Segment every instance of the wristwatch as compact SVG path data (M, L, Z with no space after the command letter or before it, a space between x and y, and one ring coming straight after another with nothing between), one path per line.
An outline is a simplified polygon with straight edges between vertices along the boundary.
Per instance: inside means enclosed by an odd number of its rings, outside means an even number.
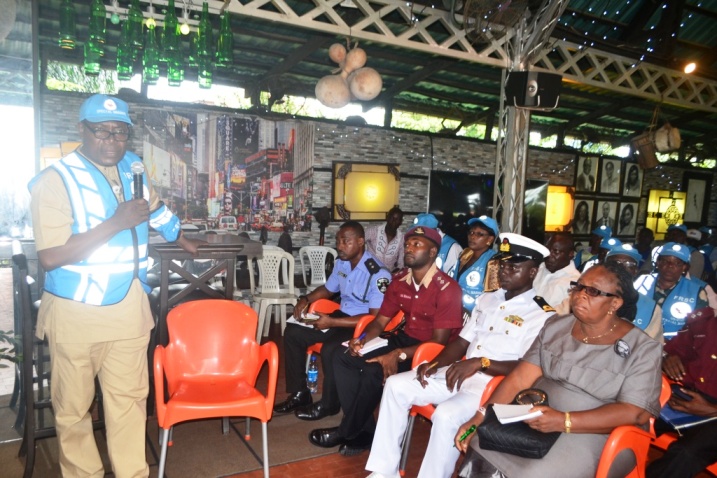
M398 348L399 352L398 358L399 362L403 362L407 359L407 355L403 350L399 349Z
M486 357L481 357L480 362L481 360L481 370L484 371L488 369L490 367L491 363L490 359L489 359Z

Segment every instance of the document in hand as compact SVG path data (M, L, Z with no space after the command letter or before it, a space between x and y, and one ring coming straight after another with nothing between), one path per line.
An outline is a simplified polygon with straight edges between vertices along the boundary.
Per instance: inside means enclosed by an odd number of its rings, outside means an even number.
M375 337L364 344L363 348L358 352L363 355L377 349L385 346L388 344L388 340L384 338L379 337ZM341 345L348 347L350 341L346 341Z
M529 419L542 415L542 411L538 410L531 413L530 411L534 405L500 404L494 404L493 408L496 415L501 424L505 424L512 423Z
M293 324L301 326L310 328L314 328L313 323L316 319L309 319L308 314L304 320L305 321L299 321L293 316L289 317L286 321L287 324ZM322 332L326 333L329 329L328 328L326 329L322 329Z

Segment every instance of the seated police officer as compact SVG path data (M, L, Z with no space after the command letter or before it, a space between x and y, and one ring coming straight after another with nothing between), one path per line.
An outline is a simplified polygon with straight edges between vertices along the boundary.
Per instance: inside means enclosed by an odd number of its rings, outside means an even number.
M340 407L333 375L332 358L343 342L352 338L355 326L362 315L369 314L376 315L383 301L384 293L391 279L391 274L365 247L364 230L361 224L355 221L348 221L342 225L336 235L336 246L338 257L332 273L326 283L305 296L300 297L294 309L294 317L299 321L310 303L320 299L327 299L340 292L341 302L340 309L330 315L319 313L319 319L307 324L287 324L284 339L284 354L286 370L286 387L290 397L273 407L276 413L294 412L300 419L315 420L339 413ZM307 347L316 343L323 343L321 354L324 376L321 401L314 404L306 382L305 361Z

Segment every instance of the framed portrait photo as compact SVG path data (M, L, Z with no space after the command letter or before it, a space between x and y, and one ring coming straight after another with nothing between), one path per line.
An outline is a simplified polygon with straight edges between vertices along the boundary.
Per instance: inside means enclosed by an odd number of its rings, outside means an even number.
M629 163L625 163L625 168L622 192L622 196L632 197L636 198L641 196L643 177L643 172L639 167L637 163Z
M685 210L683 218L683 222L688 223L706 224L710 191L712 183L712 176L689 171L684 173L683 180L683 188L686 192L685 205Z
M576 192L595 192L597 185L597 175L599 158L593 157L579 157L576 172Z
M621 174L622 164L621 160L602 158L600 166L600 183L599 192L603 194L619 194L621 183Z
M592 228L591 229L594 200L578 199L576 197L574 204L574 209L572 221L572 234L577 235L590 235Z
M637 218L638 207L639 203L637 202L620 202L618 210L617 229L613 231L613 235L621 237L630 238L634 239L636 234Z
M617 201L597 201L596 204L595 220L593 224L593 229L603 225L610 227L612 230L614 236L617 224L616 222L617 208L618 204Z

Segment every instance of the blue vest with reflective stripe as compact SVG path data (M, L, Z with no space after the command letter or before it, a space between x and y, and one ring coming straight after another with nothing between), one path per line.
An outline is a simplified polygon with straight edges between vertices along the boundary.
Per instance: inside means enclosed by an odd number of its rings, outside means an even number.
M705 282L695 278L682 277L670 292L661 305L662 311L662 320L664 332L664 339L669 340L676 335L679 330L683 327L686 321L686 316L695 310L700 291L706 286ZM656 282L656 274L644 275L638 278L635 283L635 289L641 294L645 295L649 298L654 298Z
M456 264L453 273L453 277L460 285L463 293L462 298L463 308L472 313L477 297L483 294L487 263L497 253L492 249L486 251L467 269L459 275L460 264Z
M436 264L438 265L439 269L443 270L443 265L445 264L447 256L452 246L458 242L455 239L448 235L444 235L441 240L441 246L438 252L436 260ZM448 270L443 272L449 272Z
M133 278L138 276L147 292L146 277L148 246L148 223L144 222L134 228L121 231L103 244L84 260L49 271L46 276L45 289L54 295L93 305L107 305L119 302L126 296ZM114 215L119 204L108 180L92 162L75 152L53 165L65 184L72 208L74 221L71 227L73 234L80 234L94 228ZM124 199L129 200L133 198L131 163L140 159L132 153L127 153L117 165ZM163 219L167 209L163 206L151 214L155 222L169 225L171 221ZM142 195L147 199L149 190L145 187ZM145 186L148 180L145 172L144 179ZM178 221L174 218L178 230Z

